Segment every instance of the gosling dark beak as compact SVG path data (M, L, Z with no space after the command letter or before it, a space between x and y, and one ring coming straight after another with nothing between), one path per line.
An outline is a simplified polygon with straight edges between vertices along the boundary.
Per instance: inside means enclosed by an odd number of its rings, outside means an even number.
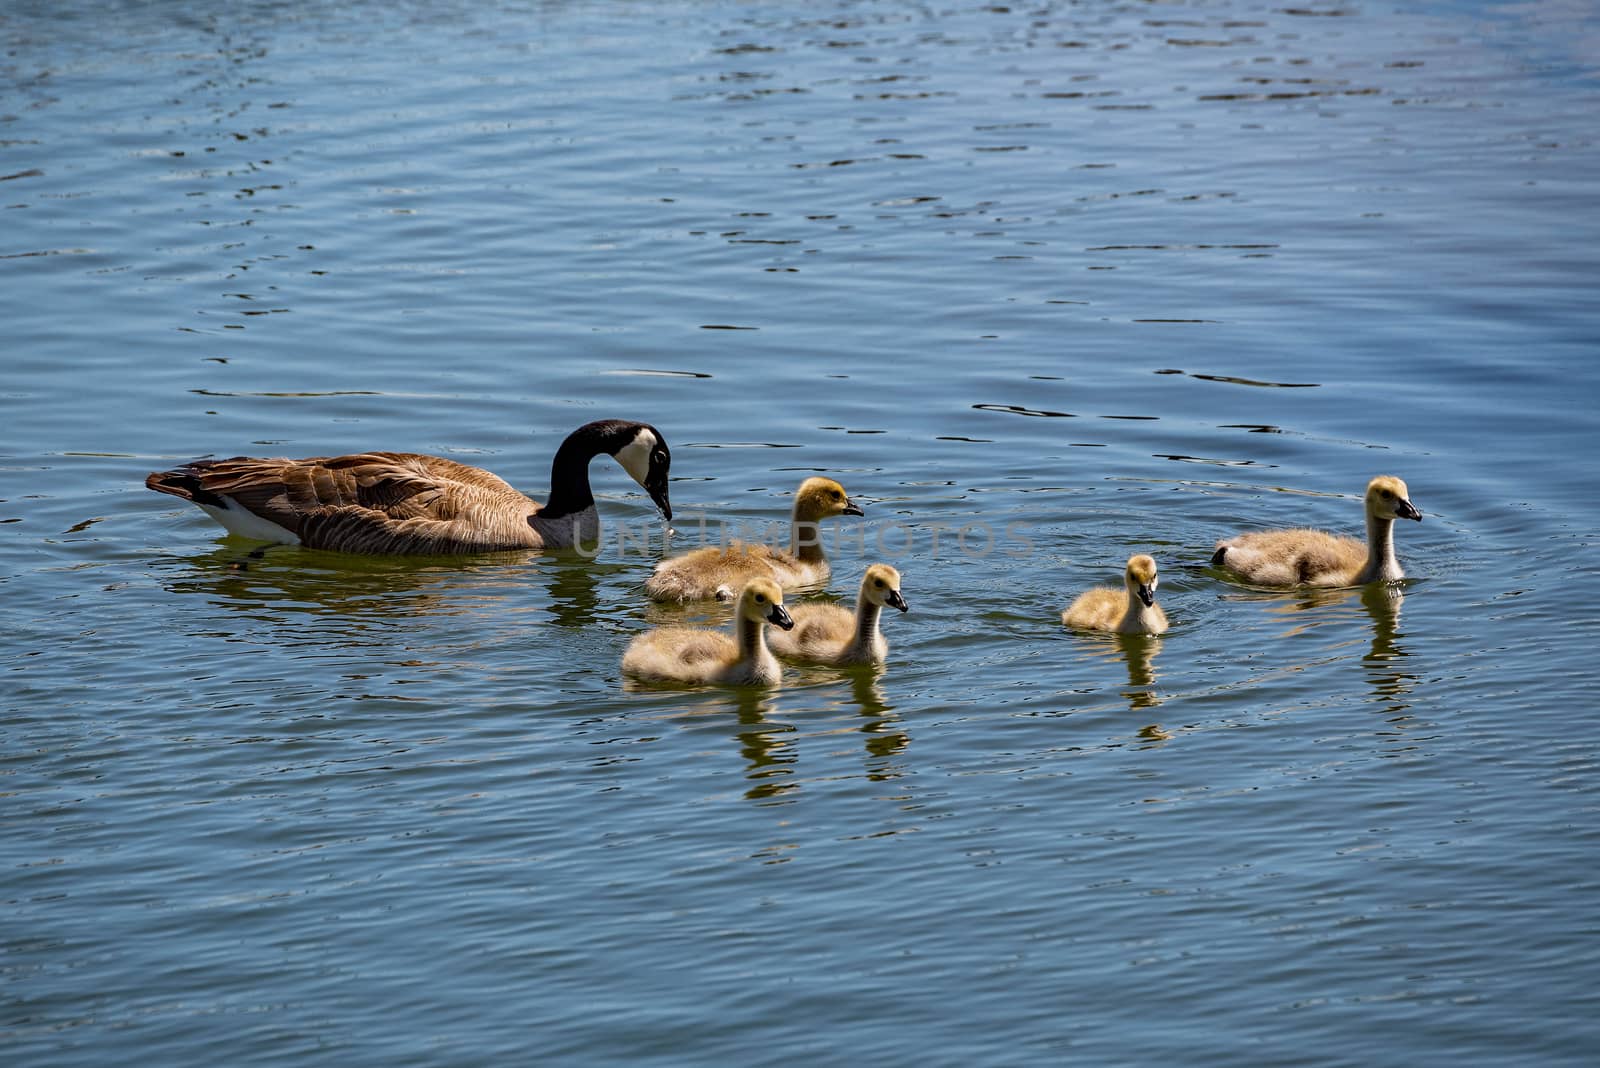
M782 604L773 604L767 617L768 621L786 631L792 630L795 624L791 616Z
M903 613L909 611L909 606L899 590L890 590L885 601L888 605L897 609Z
M1422 521L1422 514L1409 500L1401 499L1396 506L1396 513L1398 517L1418 521Z
M672 510L670 502L667 478L665 474L658 476L650 476L644 487L664 519L670 522L672 518Z
M1155 603L1155 597L1154 590L1148 585L1141 584L1137 588L1137 595L1146 607L1152 607Z
M864 516L864 513L859 505L857 505L854 501L847 498L845 506L841 514L859 516Z

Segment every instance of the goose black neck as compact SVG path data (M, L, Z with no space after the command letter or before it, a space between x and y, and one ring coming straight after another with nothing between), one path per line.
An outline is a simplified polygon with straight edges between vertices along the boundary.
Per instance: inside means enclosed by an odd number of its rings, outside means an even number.
M549 497L539 514L547 518L556 518L580 512L595 504L587 472L594 457L603 453L609 454L620 448L633 424L620 420L604 420L587 424L570 433L558 449L552 463Z

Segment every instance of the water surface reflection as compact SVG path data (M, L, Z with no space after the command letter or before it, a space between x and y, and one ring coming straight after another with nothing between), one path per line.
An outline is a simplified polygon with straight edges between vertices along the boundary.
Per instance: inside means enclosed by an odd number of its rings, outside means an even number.
M1131 711L1139 712L1157 707L1167 698L1156 689L1157 675L1154 664L1155 657L1162 651L1163 639L1156 635L1109 633L1090 633L1073 635L1088 648L1091 656L1103 662L1119 661L1125 666L1128 682L1119 691L1121 697L1126 700Z
M862 734L864 751L864 774L871 781L890 781L903 777L907 770L899 759L910 746L911 738L884 689L883 680L890 669L883 665L862 665L844 670L849 688L849 697L829 705L841 709L854 705L857 717L850 726Z
M828 749L829 740L845 733L861 735L860 775L875 783L901 779L908 772L902 760L912 740L883 687L884 667L871 665L844 670L844 679L827 669L787 667L786 687L778 691L752 687L705 687L622 680L624 692L646 694L652 691L671 692L677 699L664 716L694 730L710 723L728 731L742 761L743 795L751 801L768 802L795 793L809 780L798 773L803 750L814 771L811 778L834 777L840 772L829 766L835 754ZM820 701L816 698L831 688L834 698ZM795 709L803 709L804 723L795 719ZM835 713L854 713L841 720Z
M1420 677L1407 663L1412 654L1404 642L1405 634L1400 626L1401 610L1405 599L1406 583L1371 583L1361 587L1294 591L1293 599L1273 607L1272 614L1294 621L1284 633L1285 637L1303 634L1321 626L1333 626L1365 616L1370 628L1369 647L1360 660L1375 702L1390 716L1402 716L1410 707L1410 696Z

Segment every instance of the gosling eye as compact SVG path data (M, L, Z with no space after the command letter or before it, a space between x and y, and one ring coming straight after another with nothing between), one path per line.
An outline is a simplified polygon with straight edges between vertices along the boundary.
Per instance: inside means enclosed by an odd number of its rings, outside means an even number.
M758 593L755 597L755 601L758 603L766 603L766 596Z
M885 584L883 580L879 579L875 580L875 584L876 588L880 589L884 588Z

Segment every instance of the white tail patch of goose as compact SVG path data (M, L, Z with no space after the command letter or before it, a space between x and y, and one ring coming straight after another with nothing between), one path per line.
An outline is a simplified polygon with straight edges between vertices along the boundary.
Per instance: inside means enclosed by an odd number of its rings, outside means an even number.
M207 504L198 504L203 511L233 535L253 540L292 545L300 543L298 537L290 531L249 511L228 498L224 498L227 506L222 508Z
M656 435L646 428L641 428L636 434L633 440L613 454L617 462L639 485L644 486L650 472L652 453L659 443Z

